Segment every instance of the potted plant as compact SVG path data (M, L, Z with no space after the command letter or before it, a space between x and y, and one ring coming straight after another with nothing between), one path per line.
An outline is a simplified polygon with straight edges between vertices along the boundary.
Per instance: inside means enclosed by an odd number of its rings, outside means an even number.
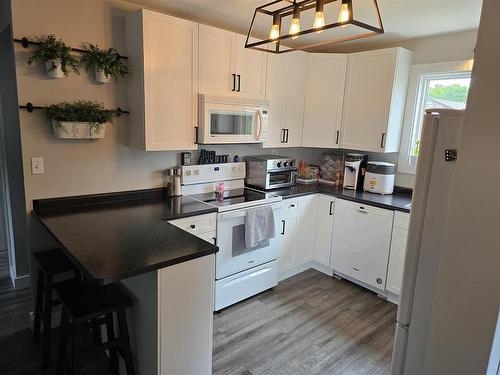
M82 57L81 61L85 66L87 72L93 69L95 76L95 80L100 83L107 83L112 77L116 81L118 78L122 78L129 72L127 66L120 61L120 56L117 50L113 48L110 48L106 50L99 49L97 45L86 43L86 51Z
M68 75L70 70L72 70L77 74L79 74L79 60L71 54L71 47L67 46L61 39L57 40L54 34L50 34L46 39L39 39L39 44L33 52L31 56L28 60L28 64L30 65L35 61L45 64L47 74L52 78L61 78Z
M51 121L54 135L56 138L67 139L94 139L103 138L105 133L105 123L110 122L113 117L113 112L104 108L102 104L90 101L77 101L72 103L63 102L58 104L50 105L47 109L47 113L48 117Z

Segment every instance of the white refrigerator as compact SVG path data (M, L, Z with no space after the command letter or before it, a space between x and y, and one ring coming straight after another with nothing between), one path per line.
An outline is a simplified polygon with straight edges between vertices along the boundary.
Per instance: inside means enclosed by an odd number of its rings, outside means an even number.
M460 141L464 114L464 110L438 109L427 110L424 116L411 211L400 303L397 314L397 323L391 369L391 375L419 375L423 373L424 360L432 314L435 286L440 263L447 259L440 259L443 236L446 225L450 189L455 173L455 159L460 156L458 148Z

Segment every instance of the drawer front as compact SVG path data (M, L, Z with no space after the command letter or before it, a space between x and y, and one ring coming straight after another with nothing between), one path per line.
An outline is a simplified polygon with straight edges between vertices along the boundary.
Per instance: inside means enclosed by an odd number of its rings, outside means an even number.
M215 245L216 243L216 231L209 231L211 232L201 233L196 236L200 238Z
M290 213L295 212L302 208L305 208L310 202L315 200L316 196L316 194L312 194L314 195L310 195L301 197L287 199L283 200L281 204L282 214Z
M340 198L336 202L337 207L340 205L349 209L354 210L360 212L372 213L373 214L393 218L394 211L373 206L364 203L348 201Z
M394 222L393 226L396 228L405 229L407 230L409 227L410 214L402 212L396 211L394 217Z
M216 230L216 215L215 213L209 214L194 216L186 218L178 219L170 221L169 222L177 227L193 234L198 234L207 232L211 232Z

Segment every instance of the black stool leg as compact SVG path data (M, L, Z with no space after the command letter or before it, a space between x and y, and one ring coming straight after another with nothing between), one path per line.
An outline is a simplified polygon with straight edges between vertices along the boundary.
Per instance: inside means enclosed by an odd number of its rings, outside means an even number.
M42 369L46 369L49 367L50 359L50 346L51 326L52 304L52 275L45 275L44 305L43 314L43 321L42 344Z
M33 343L38 344L40 338L41 322L41 313L43 297L44 283L44 276L42 271L38 268L37 287L37 294L35 304L35 311L33 333Z
M65 371L66 363L66 346L68 334L69 322L69 315L66 309L62 308L61 314L60 331L59 345L58 349L57 364L56 375L63 375Z
M75 321L74 324L73 338L72 353L72 362L71 366L72 370L72 375L80 375L81 371L83 348L83 344L84 324L81 322Z
M135 375L135 370L132 357L129 335L126 317L125 310L126 309L122 308L117 311L120 336L122 340L123 344L123 348L124 358L126 366L127 375Z
M110 314L106 314L106 316L105 321L106 319L107 338L108 342L114 341L115 339L114 324L113 319L113 315L111 312ZM118 359L117 350L115 349L111 349L109 350L110 358L110 366L111 374L114 375L119 375Z
M90 323L90 326L93 334L94 340L95 345L99 345L102 344L102 340L101 329L99 322L98 324L98 319L92 319Z

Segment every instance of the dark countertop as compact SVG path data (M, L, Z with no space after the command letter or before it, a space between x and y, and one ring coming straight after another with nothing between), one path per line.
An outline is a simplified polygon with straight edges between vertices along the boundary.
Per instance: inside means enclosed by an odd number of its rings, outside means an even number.
M212 212L216 212L216 208L186 197L167 198L164 193L164 189L151 189L147 190L39 200L34 200L34 215L60 244L62 248L84 274L88 280L96 284L106 284L218 252L218 247L176 227L165 221L180 218Z
M272 190L271 192L281 196L285 199L312 194L319 193L331 195L339 198L371 205L378 207L410 213L410 209L406 205L411 203L411 194L401 194L395 193L391 195L383 195L359 191L347 190L334 185L316 183L314 184L297 184L292 187L281 189Z

